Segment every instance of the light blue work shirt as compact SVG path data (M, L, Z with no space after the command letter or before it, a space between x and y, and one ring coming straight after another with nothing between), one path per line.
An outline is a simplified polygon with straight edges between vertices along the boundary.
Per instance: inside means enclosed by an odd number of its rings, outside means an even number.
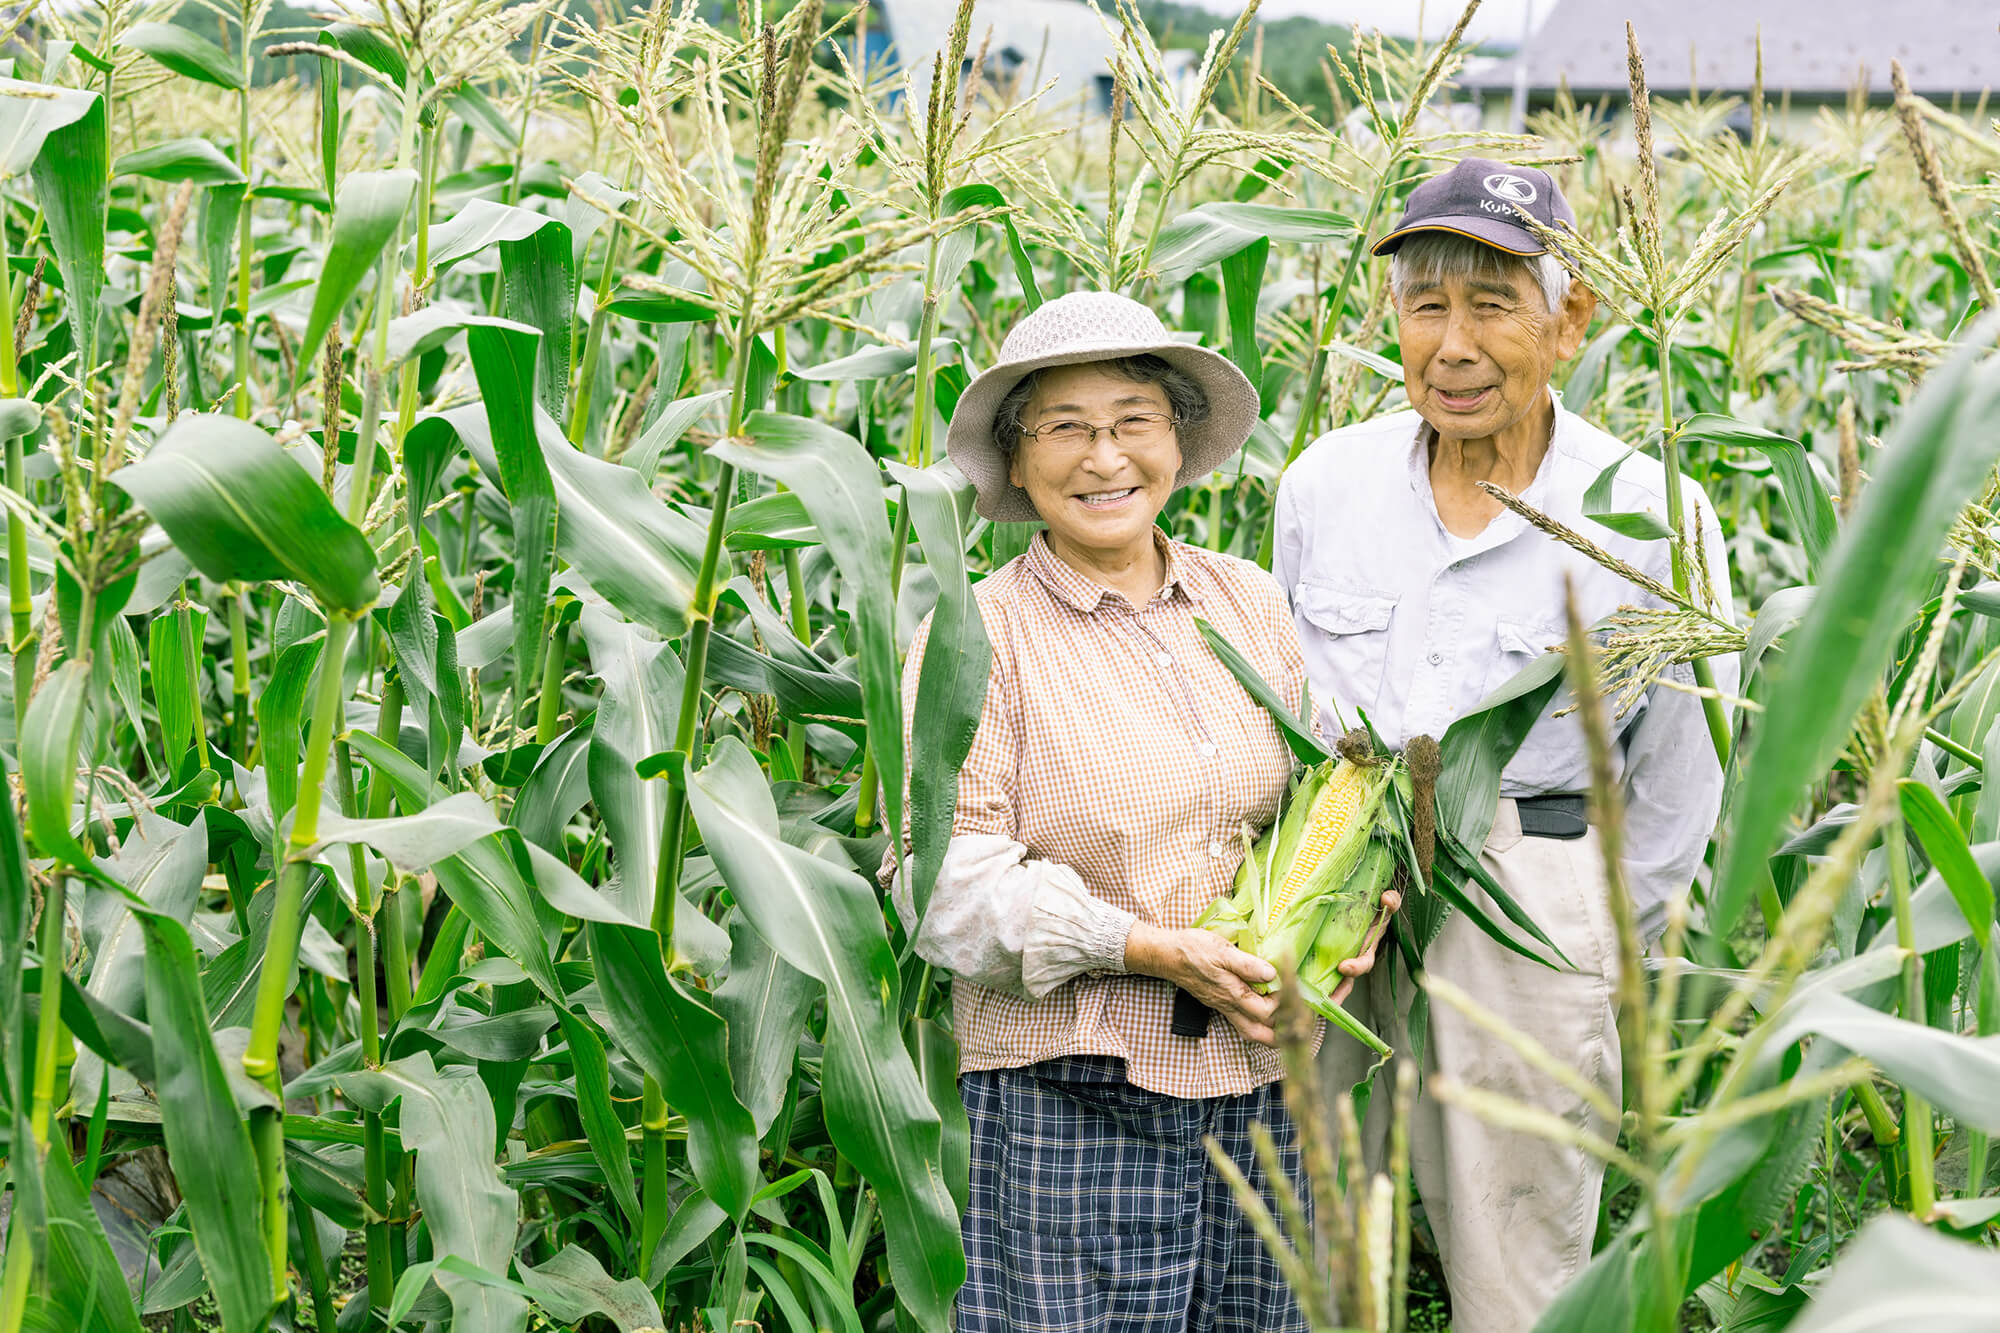
M1631 583L1504 510L1471 539L1453 536L1440 519L1429 479L1430 427L1412 410L1333 431L1314 442L1285 473L1278 497L1274 573L1291 602L1324 732L1355 724L1362 710L1386 744L1399 747L1413 734L1442 738L1449 725L1565 636L1564 578L1572 579L1583 621L1593 625L1623 606L1659 604ZM1687 892L1720 808L1723 777L1697 696L1656 683L1616 724L1626 811L1624 869L1641 921L1656 931L1669 898ZM1523 500L1666 585L1671 583L1669 543L1622 536L1583 515L1585 489L1623 457L1612 487L1610 511L1666 514L1664 466L1568 411L1554 394L1555 422L1550 446ZM1588 759L1578 718L1544 716L1536 723L1503 773L1503 797L1582 791L1588 787ZM1725 546L1715 514L1699 484L1683 477L1683 507L1691 525L1697 512L1718 615L1733 619ZM1734 655L1710 659L1720 691L1735 693L1739 665ZM1674 667L1668 677L1691 685L1692 670ZM1550 711L1570 702L1565 690Z

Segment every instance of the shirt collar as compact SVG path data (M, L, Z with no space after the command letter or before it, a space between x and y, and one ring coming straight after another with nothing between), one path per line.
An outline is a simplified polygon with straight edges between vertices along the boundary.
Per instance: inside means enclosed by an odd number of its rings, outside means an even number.
M1045 529L1036 533L1026 552L1027 567L1048 590L1064 603L1083 614L1095 614L1106 599L1122 605L1127 603L1122 595L1102 586L1055 555ZM1163 531L1156 527L1151 531L1155 547L1165 557L1165 580L1156 601L1170 600L1176 592L1191 601L1199 600L1185 582L1186 568L1176 543L1169 540Z

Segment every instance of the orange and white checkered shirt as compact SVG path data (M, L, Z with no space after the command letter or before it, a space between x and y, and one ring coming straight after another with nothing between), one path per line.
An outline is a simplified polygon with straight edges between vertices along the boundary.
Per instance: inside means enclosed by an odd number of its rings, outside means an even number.
M1293 758L1272 721L1207 647L1194 621L1198 615L1216 626L1287 701L1303 699L1305 674L1291 614L1272 576L1248 562L1164 539L1167 570L1163 591L1141 609L1062 562L1039 534L1024 554L982 581L975 590L994 653L988 689L970 752L960 774L953 834L998 834L1026 845L1029 855L1073 868L1092 894L1156 926L1186 929L1213 898L1230 890L1243 853L1242 830L1254 835L1274 818L1293 771ZM1070 1054L1122 1057L1130 1083L1184 1099L1242 1094L1281 1076L1277 1052L1248 1042L1219 1017L1198 1042L1169 1032L1173 986L1159 978L1086 972L1033 1001L959 978L953 984L953 1021L962 1071L1017 1067ZM914 711L927 621L909 653L905 685L906 727Z

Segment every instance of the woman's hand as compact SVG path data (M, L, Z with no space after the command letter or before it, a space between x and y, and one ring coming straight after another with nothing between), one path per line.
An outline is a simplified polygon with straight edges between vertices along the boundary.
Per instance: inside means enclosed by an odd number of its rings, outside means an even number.
M1357 955L1339 964L1337 970L1345 978L1329 997L1335 1006L1344 1003L1356 979L1372 970L1378 945L1386 931L1391 916L1400 906L1402 898L1398 890L1388 889L1383 892L1379 911Z
M1278 976L1272 965L1224 941L1220 936L1204 929L1167 929L1135 921L1127 938L1125 962L1129 972L1162 978L1182 988L1227 1019L1245 1039L1271 1047L1277 1043L1271 1022L1276 1006L1275 996L1262 994L1254 987L1269 985Z

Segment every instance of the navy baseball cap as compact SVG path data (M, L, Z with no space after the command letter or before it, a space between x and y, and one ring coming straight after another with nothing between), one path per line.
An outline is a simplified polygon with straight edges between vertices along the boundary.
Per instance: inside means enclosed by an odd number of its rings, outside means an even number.
M1485 158L1468 158L1418 186L1410 193L1404 215L1396 228L1375 243L1372 254L1392 254L1412 234L1429 231L1454 233L1514 255L1539 255L1547 249L1519 216L1523 211L1551 229L1559 224L1574 230L1577 218L1550 173L1536 167L1511 165Z

